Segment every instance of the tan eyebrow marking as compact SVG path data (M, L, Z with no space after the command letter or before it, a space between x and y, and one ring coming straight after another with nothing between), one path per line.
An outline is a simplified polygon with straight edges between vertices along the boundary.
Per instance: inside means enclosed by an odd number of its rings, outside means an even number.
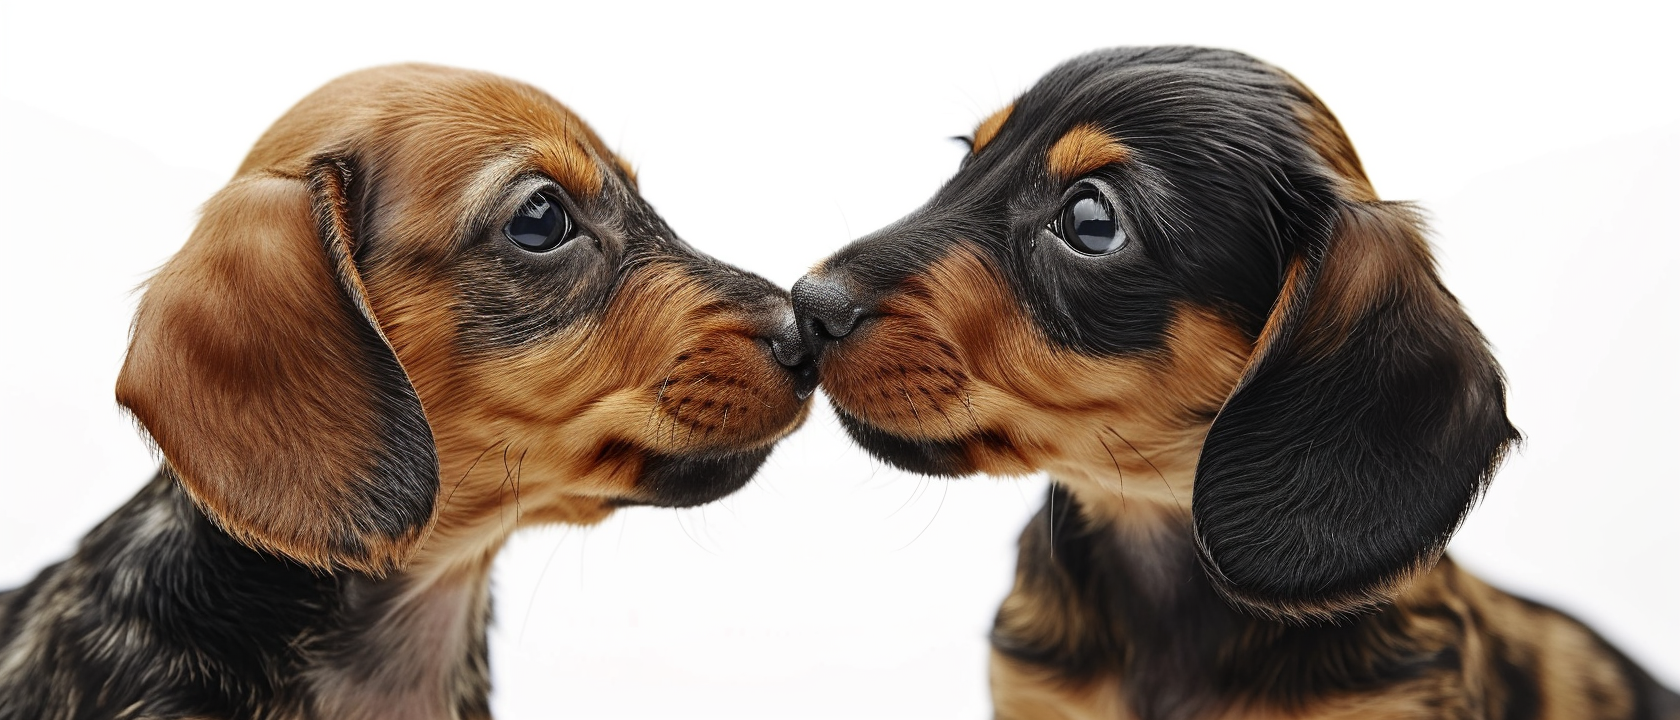
M977 126L973 133L971 154L977 154L990 142L994 139L1001 127L1011 114L1013 110L1013 102L990 115Z
M597 160L577 138L539 138L533 143L537 163L546 171L569 193L578 198L592 197L599 193L603 186L602 170L597 166Z
M1130 154L1130 149L1105 131L1089 123L1075 126L1064 134L1050 149L1047 156L1048 166L1052 174L1064 181L1112 164L1126 161Z

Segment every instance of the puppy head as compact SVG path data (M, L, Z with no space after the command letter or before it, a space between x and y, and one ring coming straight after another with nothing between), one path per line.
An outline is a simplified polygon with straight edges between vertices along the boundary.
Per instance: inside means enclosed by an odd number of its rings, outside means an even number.
M1151 506L1169 514L1188 503L1204 568L1229 599L1260 614L1287 619L1324 618L1378 604L1435 561L1516 435L1505 419L1502 378L1483 341L1436 276L1420 224L1408 207L1379 202L1338 122L1310 92L1287 74L1240 54L1191 47L1103 51L1067 62L977 128L962 168L922 209L836 253L795 286L793 294L807 341L818 350L821 381L847 429L865 448L903 468L933 474L1049 472L1095 507Z
M715 499L744 485L777 440L801 422L812 383L786 295L764 280L702 255L681 241L637 194L632 174L575 115L538 90L493 76L436 67L400 66L359 72L330 83L295 106L260 139L230 184L210 200L189 242L149 281L116 393L161 449L168 467L214 520L243 541L316 566L382 572L401 562L425 534L480 556L520 521L593 522L620 504L691 505Z

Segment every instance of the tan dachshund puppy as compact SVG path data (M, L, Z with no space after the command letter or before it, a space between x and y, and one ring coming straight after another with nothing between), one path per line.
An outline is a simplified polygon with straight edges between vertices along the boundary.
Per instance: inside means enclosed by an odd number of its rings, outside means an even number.
M164 456L157 478L88 535L75 555L0 598L0 719L94 718L482 718L488 716L487 630L491 560L516 527L541 523L593 524L623 505L687 506L714 500L746 484L775 442L801 423L814 379L786 294L764 280L702 255L681 241L637 193L633 173L574 114L535 88L486 74L426 66L397 66L355 73L330 83L295 106L258 141L231 182L210 201L188 243L147 284L116 393Z
M1022 534L1016 582L994 624L992 688L999 718L1497 718L1501 719L1680 718L1680 700L1575 619L1490 588L1441 555L1518 434L1506 420L1502 374L1479 333L1438 278L1415 210L1378 199L1338 121L1310 91L1282 71L1237 53L1189 47L1099 51L1064 64L975 130L964 166L922 209L834 254L794 287L794 300L828 395L851 436L877 456L906 469L937 475L1050 473L1049 503Z

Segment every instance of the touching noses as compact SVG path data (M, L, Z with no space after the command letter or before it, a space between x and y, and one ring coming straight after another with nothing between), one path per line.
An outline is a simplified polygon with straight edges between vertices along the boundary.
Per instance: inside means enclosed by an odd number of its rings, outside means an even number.
M843 283L825 273L819 271L808 274L795 283L791 293L799 333L809 350L813 364L819 361L824 350L851 334L865 315L865 309L846 288Z
M784 300L762 316L757 328L757 339L765 343L776 363L792 375L795 394L801 400L810 397L817 384L817 376L814 359L801 335L800 326L795 312Z

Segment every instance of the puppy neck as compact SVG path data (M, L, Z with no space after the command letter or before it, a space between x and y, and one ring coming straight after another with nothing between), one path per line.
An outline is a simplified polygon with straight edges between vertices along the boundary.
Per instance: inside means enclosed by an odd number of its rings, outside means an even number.
M1196 554L1189 512L1173 502L1129 496L1125 504L1102 494L1095 504L1084 500L1091 490L1053 484L1046 507L1026 531L1040 537L1022 537L1016 588L1006 601L993 636L1006 647L1024 647L1059 658L1058 662L1074 667L1092 664L1125 674L1130 703L1139 717L1193 717L1213 710L1225 649L1233 639L1266 623L1240 615L1221 599L1201 568ZM1058 621L1035 626L1035 608L1058 608ZM1060 636L1045 633L1045 627L1078 628Z
M1169 526L1188 527L1196 464L1208 429L1204 425L1173 432L1139 432L1131 429L1121 430L1106 426L1067 444L1064 460L1048 466L1050 477L1075 495L1088 519L1136 537L1141 542Z
M579 458L537 461L532 455L569 451L521 441L515 434L499 435L489 432L438 432L440 483L436 520L404 568L411 581L424 584L449 583L452 578L484 573L512 533L525 526L561 524L590 526L599 523L611 514L612 508L601 498L576 494L568 490L609 484L594 475L606 473Z
M1177 437L1160 435L1157 442L1131 441L1105 428L1105 433L1094 438L1099 448L1086 454L1100 454L1101 460L1071 464L1052 473L1052 481L1064 488L1067 502L1083 530L1109 549L1103 553L1122 578L1128 611L1144 616L1180 614L1186 606L1183 594L1206 583L1196 557L1190 512L1196 463L1206 428L1198 428ZM1059 493L1051 492L1051 503ZM1200 601L1188 604L1200 608Z
M385 578L351 577L345 585L343 617L337 628L312 644L314 660L307 675L320 716L361 720L409 718L444 720L464 716L485 703L489 692L487 630L490 613L489 563L472 571L431 578L402 573Z
M1159 476L1149 475L1150 484L1139 483L1144 476L1127 477L1127 482L1143 485L1121 492L1118 478L1103 478L1100 484L1087 477L1069 480L1054 477L1052 481L1062 486L1061 492L1052 491L1050 502L1066 502L1067 510L1051 508L1051 516L1071 520L1075 514L1080 530L1108 549L1103 553L1114 567L1108 569L1124 577L1123 592L1129 596L1126 603L1131 610L1148 615L1175 613L1183 590L1204 582L1195 554L1191 524L1189 488L1184 479L1164 471ZM1052 536L1061 534L1061 529L1051 527Z

